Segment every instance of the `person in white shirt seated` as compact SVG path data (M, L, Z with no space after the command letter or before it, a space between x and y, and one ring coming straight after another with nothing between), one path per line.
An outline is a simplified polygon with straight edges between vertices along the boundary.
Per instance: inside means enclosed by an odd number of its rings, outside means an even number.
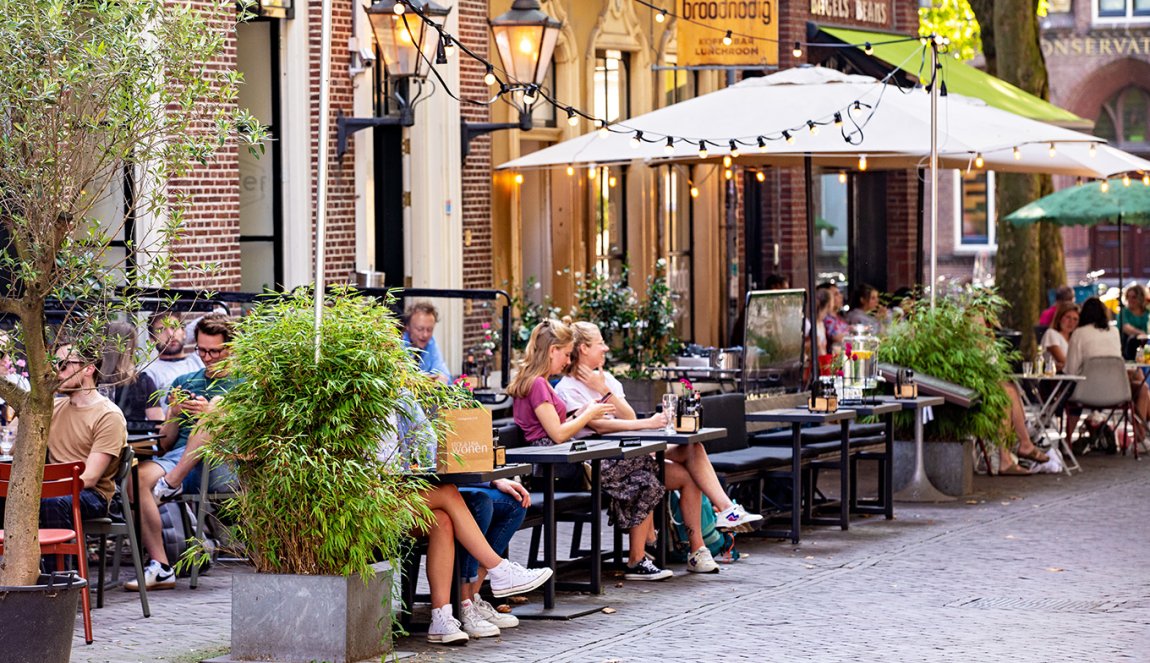
M621 383L603 368L608 349L597 326L588 322L575 322L570 325L574 341L570 362L565 375L556 386L556 391L570 408L578 410L605 399L614 406L614 414L591 420L587 427L599 433L664 428L666 413L659 413L644 419L637 419L634 410L626 399ZM709 573L719 571L701 537L701 494L705 494L719 511L717 527L730 528L761 520L761 515L748 513L725 493L702 444L669 445L665 455L665 483L668 488L680 490L683 518L688 529L692 553L688 561L688 571Z
M1053 362L1058 372L1064 372L1069 348L1070 337L1079 324L1080 312L1078 305L1072 302L1064 302L1059 304L1051 325L1044 334L1041 340L1044 361L1048 366Z

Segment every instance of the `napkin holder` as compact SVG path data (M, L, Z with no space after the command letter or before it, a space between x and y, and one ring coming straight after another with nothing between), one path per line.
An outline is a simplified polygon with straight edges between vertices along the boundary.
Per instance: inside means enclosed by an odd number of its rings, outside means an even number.
M815 380L811 385L811 390L808 402L808 410L811 412L830 413L836 412L838 408L838 395L831 380Z
M906 368L899 368L896 374L896 379L894 389L895 398L900 399L914 399L918 397L918 386L914 379L914 374L913 370Z

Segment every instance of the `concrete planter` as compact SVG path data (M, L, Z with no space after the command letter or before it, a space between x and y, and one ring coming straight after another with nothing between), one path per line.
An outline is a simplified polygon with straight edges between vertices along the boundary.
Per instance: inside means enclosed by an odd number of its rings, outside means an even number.
M926 440L924 444L924 464L926 473L934 487L946 495L957 496L973 493L973 441L934 441ZM894 448L894 468L893 487L896 492L905 487L913 475L915 464L915 445L913 441L896 440Z
M287 663L306 663L313 661L344 663L378 657L391 649L391 606L392 572L388 563L375 564L376 574L366 585L361 577L318 576L269 574L238 574L233 576L231 651L227 661L281 661Z
M627 400L635 411L641 416L654 413L657 407L662 401L662 396L666 393L668 388L666 382L661 380L620 378Z

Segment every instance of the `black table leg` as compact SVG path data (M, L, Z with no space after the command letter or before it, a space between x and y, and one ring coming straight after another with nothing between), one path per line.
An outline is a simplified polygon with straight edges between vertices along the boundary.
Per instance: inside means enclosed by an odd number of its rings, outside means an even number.
M800 540L802 488L801 461L802 452L801 437L801 423L792 423L792 467L791 472L792 476L791 523L791 536L792 544L797 544Z
M655 563L659 568L665 568L667 564L666 546L667 540L667 496L665 490L663 498L659 502L655 509L654 520L657 532ZM665 454L662 450L655 454L657 465L657 474L660 486L665 486Z
M841 429L840 468L840 524L841 530L847 530L849 526L850 489L849 452L850 435L849 428L850 420L844 420L840 423Z
M884 471L880 473L883 479L879 488L883 502L885 519L890 520L894 518L893 507L893 470L894 440L894 413L887 413L885 424L885 438Z
M602 511L601 466L600 459L591 460L591 497L592 501L591 538L591 591L595 594L602 594L602 556L601 545Z
M556 526L555 499L555 466L547 462L544 466L545 497L544 512L544 557L546 565L553 571L552 577L544 584L544 609L554 609L556 580L555 573L557 568L556 539L557 535Z

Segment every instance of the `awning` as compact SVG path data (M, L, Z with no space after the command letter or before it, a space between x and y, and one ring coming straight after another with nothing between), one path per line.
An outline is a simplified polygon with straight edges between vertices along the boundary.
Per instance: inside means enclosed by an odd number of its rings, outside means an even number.
M991 106L1032 119L1068 128L1091 131L1094 123L976 68L965 64L951 57L942 57L940 62L947 91L981 99ZM862 44L871 43L874 58L890 66L902 67L904 72L917 80L922 58L914 56L922 50L918 41L902 41L895 43L883 43L891 40L893 34L835 27L815 26L817 30L843 43L860 45L850 58L866 57Z

